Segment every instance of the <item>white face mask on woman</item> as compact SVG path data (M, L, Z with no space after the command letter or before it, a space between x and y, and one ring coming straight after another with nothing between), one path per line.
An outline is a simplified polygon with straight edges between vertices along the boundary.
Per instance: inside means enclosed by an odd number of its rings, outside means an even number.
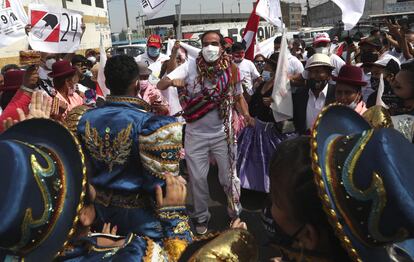
M52 70L52 66L56 61L57 60L53 58L49 58L51 59L47 59L45 62L45 65L48 70Z
M214 62L218 60L220 56L220 47L218 46L209 45L205 47L203 47L202 52L203 58L204 58L206 62L210 63Z
M265 70L262 72L262 77L263 81L267 82L268 81L271 79L272 75L273 74L269 71Z

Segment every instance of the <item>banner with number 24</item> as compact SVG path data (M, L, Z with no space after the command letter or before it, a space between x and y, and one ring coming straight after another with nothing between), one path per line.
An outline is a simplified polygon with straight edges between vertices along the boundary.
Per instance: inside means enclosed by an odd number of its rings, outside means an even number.
M82 23L82 13L76 11L36 4L29 4L29 20L32 27L31 31L29 34L29 42L33 50L51 53L71 53L77 51L80 45L82 33L81 25Z

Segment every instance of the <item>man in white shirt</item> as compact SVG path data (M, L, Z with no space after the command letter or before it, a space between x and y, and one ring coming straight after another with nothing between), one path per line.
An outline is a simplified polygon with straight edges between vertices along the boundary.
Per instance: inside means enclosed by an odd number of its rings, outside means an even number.
M152 75L156 78L160 78L159 74L161 71L161 67L163 62L169 59L169 56L166 55L161 53L162 42L160 37L161 36L153 34L155 35L150 35L147 41L147 48L146 52L136 57L135 60L137 63L142 62L146 63L149 68L153 73Z
M290 76L301 75L304 70L303 64L301 62L298 58L294 56L289 52L288 55L288 73ZM282 38L281 36L277 37L276 37L274 41L274 52L276 53L280 52L280 49Z
M245 54L245 49L244 47L241 43L237 42L232 46L232 54L233 62L238 66L240 73L240 77L242 84L243 90L249 94L250 96L254 94L253 86L254 82L260 75L253 62L249 60L244 58Z
M203 48L199 57L195 60L190 60L181 65L165 77L158 83L157 87L162 90L172 86L177 87L182 98L185 118L187 122L185 134L185 157L190 177L189 184L192 192L194 211L191 216L195 224L197 234L205 234L208 229L208 223L210 216L208 209L209 194L207 177L209 169L209 153L214 157L218 165L220 182L228 198L228 213L231 218L237 217L242 209L239 201L240 191L240 182L235 172L235 144L231 138L234 129L229 121L228 114L236 107L250 125L254 124L254 119L250 117L247 105L242 95L243 92L238 74L238 70L224 50L224 40L222 35L214 31L208 31L202 35L201 39ZM232 99L235 103L229 103Z
M331 80L331 73L334 68L331 64L329 56L322 54L315 54L307 61L306 68L309 73L309 79L307 80L306 87L299 88L297 92L292 95L294 112L293 120L296 131L300 134L306 134L312 127L318 115L323 107L335 101L335 89L333 85L329 85L329 80Z
M318 33L314 38L313 44L316 54L324 54L328 56L329 56L331 65L334 67L332 74L334 76L338 76L339 72L343 65L345 65L345 61L335 54L332 54L329 52L330 48L330 42L331 42L328 34L326 33ZM307 80L308 78L309 80L309 72L305 69L302 74L303 79ZM335 84L336 83L331 80L331 84Z

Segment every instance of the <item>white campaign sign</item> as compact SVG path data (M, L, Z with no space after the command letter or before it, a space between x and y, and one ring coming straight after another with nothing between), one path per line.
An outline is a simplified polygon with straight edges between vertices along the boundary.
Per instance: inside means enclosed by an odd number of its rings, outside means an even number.
M29 42L33 50L51 53L71 53L77 51L80 45L82 32L81 26L82 22L82 13L76 11L59 8L50 7L45 5L33 4L29 4L29 13L32 29L29 35Z
M11 8L6 8L4 9L0 9L0 48L8 46L19 40L23 39L25 36L25 25L17 17L12 11Z
M144 14L150 19L153 17L162 9L165 4L167 0L141 0L141 4Z

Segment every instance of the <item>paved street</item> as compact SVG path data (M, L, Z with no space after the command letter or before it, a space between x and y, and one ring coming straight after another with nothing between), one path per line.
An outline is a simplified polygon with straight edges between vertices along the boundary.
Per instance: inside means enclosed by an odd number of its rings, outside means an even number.
M209 205L212 216L209 225L209 230L212 232L225 230L228 228L230 221L226 211L226 200L225 195L219 183L217 173L217 169L215 166L211 166L209 176L209 187L211 199ZM278 252L272 251L267 247L266 248L267 236L261 223L260 212L252 212L242 211L241 218L247 225L249 230L255 237L259 246L260 261L267 261L272 257L276 256ZM261 203L263 203L264 195L254 194L250 192L242 191L242 197L241 201L244 208L251 210L256 210L262 207ZM189 203L189 207L191 210L191 206Z

